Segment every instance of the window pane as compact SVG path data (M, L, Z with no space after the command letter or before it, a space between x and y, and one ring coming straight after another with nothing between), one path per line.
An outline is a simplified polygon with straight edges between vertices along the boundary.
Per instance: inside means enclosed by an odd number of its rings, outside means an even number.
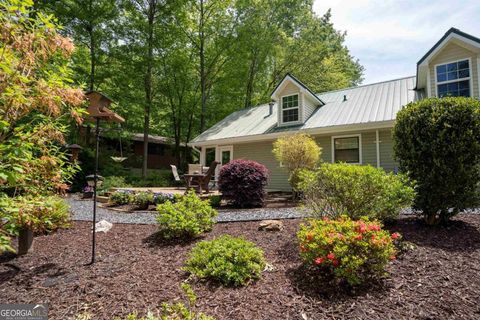
M457 79L457 72L449 72L447 75L447 80L453 80Z
M463 69L465 70L460 70L458 74L458 78L464 78L469 77L469 69Z
M205 152L206 152L205 159L205 165L208 166L214 161L215 161L215 148L207 148Z
M446 84L442 84L437 86L438 95L439 97L452 96L470 96L470 81L468 80L463 80L465 81L460 81Z
M285 109L298 107L298 95L294 95L292 96L283 97L282 99L282 108Z
M469 81L462 81L460 82L459 83L459 89L469 89Z
M437 80L438 82L442 82L447 80L447 74L445 73L440 73L442 74L437 74Z
M230 163L230 153L231 155L230 151L222 151L222 163L220 164L224 165L228 163L229 161Z
M459 61L458 64L458 69L468 69L469 67L469 61L467 60L462 60L464 61Z
M293 122L298 121L298 108L296 109L284 110L283 113L283 121L284 123L289 122Z
M437 73L446 73L446 65L439 65L441 66L437 66Z
M449 63L451 64L447 64L447 71L449 72L456 71L457 69L457 63Z
M334 151L335 158L335 162L360 163L359 152L359 137L349 137L347 138L335 138L334 143L335 150Z

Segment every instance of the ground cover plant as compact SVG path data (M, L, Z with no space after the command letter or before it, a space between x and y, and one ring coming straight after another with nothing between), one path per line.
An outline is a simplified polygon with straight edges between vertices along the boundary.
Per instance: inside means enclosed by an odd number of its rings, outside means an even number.
M326 273L340 280L344 280L351 285L358 285L372 279L377 279L385 275L388 262L395 259L396 251L393 241L400 238L400 234L396 233L391 234L387 231L383 230L381 224L377 221L369 221L367 218L355 221L345 215L333 220L327 218L318 220L311 220L306 224L301 226L297 235L299 240L301 257L306 264L312 266L320 272Z
M138 206L139 209L144 209L142 210L148 209L148 205L154 204L154 193L149 191L145 192L139 192L135 193L133 199L133 203Z
M293 135L277 139L273 145L273 153L275 157L289 172L289 181L294 191L298 191L298 185L300 181L300 172L304 169L308 169L312 170L316 167L320 160L321 153L321 149L312 137L306 134L298 133Z
M115 205L123 205L133 203L135 196L133 192L129 190L119 190L112 193L109 198L109 203Z
M257 162L249 160L237 159L229 162L220 169L218 186L223 198L230 202L233 205L239 207L250 207L261 206L264 204L266 193L265 189L267 184L268 174L267 168L263 165Z
M354 166L343 163L324 163L314 171L304 170L301 175L302 181L298 188L304 193L306 207L313 216L327 216L334 217L345 215L355 219L365 216L373 219L390 220L397 218L401 209L410 206L415 195L413 187L405 176L386 173L383 169L370 166Z
M396 124L393 131L395 157L399 160L400 167L416 184L417 195L414 202L415 208L421 210L426 222L430 224L444 223L459 212L465 209L480 204L480 103L477 99L460 97L446 97L426 99L406 105L397 115Z
M209 201L200 199L192 189L184 196L174 203L168 201L157 206L157 219L160 235L166 239L179 238L190 238L198 236L205 232L210 231L215 222L215 218L218 214L216 210L211 207Z
M228 235L224 235L216 239L209 241L202 241L195 246L190 253L188 259L185 264L184 270L201 279L208 279L216 281L228 286L239 286L246 285L251 281L259 278L266 265L263 251L251 242L241 238L236 238Z

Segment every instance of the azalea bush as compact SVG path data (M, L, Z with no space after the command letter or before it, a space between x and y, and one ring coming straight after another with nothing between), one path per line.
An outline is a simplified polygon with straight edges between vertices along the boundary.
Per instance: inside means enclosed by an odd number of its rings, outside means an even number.
M265 166L257 162L249 160L238 159L231 161L222 167L219 174L219 190L222 194L222 197L231 202L234 206L241 207L250 207L261 206L264 204L266 193L265 188L267 184L268 176L268 171Z
M277 139L273 145L273 153L275 157L289 172L289 181L294 191L298 191L299 174L302 169L314 169L317 165L320 159L322 149L317 144L311 136L302 133L298 133L293 135Z
M133 199L133 203L139 207L141 209L147 209L149 205L154 204L154 196L153 192L149 191L145 191L147 192L139 192L135 194L134 195Z
M320 272L330 275L339 280L343 280L352 285L358 285L370 279L377 278L385 275L388 262L395 259L396 252L394 241L401 237L398 233L391 234L387 231L382 230L382 226L378 221L365 219L355 221L345 215L335 220L331 220L327 218L318 220L311 220L306 224L302 225L297 235L300 247L300 255L305 264Z
M186 195L182 197L175 203L168 201L157 206L157 220L159 227L160 234L166 239L179 238L191 238L200 235L205 232L210 231L215 223L215 218L218 214L216 210L211 207L209 201L200 199L194 191L189 191Z
M209 279L217 281L225 285L239 286L248 284L251 281L259 278L266 264L262 250L253 243L241 238L236 238L229 235L224 235L211 241L202 241L195 246L190 253L188 259L185 264L184 270L202 279Z
M373 219L390 220L397 218L401 209L412 205L415 194L414 190L407 178L403 175L396 175L392 173L386 173L383 169L370 166L358 166L342 163L324 163L315 171L304 170L301 174L301 181L299 188L304 194L306 207L313 216L323 216L336 217L342 215L347 215L354 219L358 219L363 215Z
M408 104L398 112L395 126L393 132L395 157L399 162L401 171L405 172L416 184L417 195L413 207L422 211L425 221L429 224L445 223L452 217L466 208L474 207L480 204L480 102L476 98L453 97L431 98Z

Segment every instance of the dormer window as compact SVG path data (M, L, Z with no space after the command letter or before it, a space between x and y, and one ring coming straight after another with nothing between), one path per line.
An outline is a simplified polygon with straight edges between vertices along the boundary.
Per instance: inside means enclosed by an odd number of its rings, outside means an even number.
M299 97L298 93L293 95L285 96L282 97L282 122L284 123L297 122L299 121Z
M468 97L471 95L470 88L470 77L471 73L470 66L470 61L467 59L435 66L437 86L437 97L456 96L464 96Z

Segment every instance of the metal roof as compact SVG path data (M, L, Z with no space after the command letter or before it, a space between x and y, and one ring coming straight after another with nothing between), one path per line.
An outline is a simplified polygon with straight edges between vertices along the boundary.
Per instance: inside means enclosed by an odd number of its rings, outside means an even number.
M274 105L272 115L268 116L269 105L265 104L252 108L240 110L231 114L192 140L192 144L223 139L243 137L296 130L305 130L330 127L390 121L395 120L396 114L402 107L410 102L424 98L423 91L415 91L415 76L404 78L322 93L317 95L325 104L317 109L303 125L291 127L277 127L277 118L278 107Z

